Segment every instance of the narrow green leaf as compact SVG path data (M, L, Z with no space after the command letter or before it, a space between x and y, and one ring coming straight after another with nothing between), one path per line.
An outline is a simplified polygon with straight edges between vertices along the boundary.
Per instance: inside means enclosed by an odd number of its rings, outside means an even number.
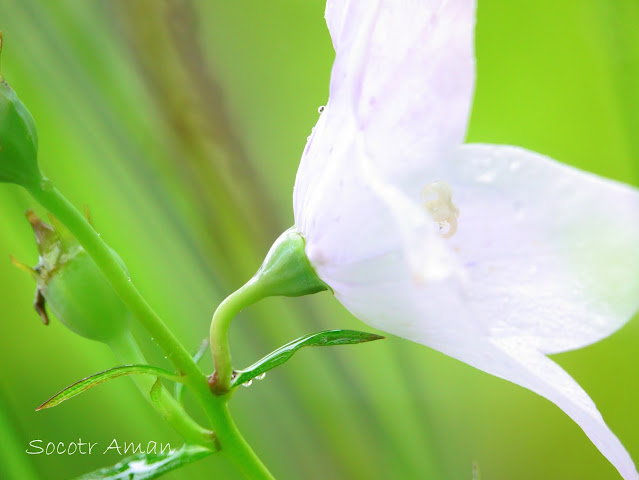
M140 374L146 374L169 379L174 381L181 382L181 377L163 369L146 365L125 365L106 370L85 378L67 387L52 397L37 408L36 411L38 411L56 406L65 401L85 391L90 388L112 379L127 375Z
M147 480L157 478L164 474L201 459L213 453L212 451L200 446L183 445L179 450L172 453L156 454L142 453L131 456L112 466L103 468L76 478L76 480Z
M237 371L232 381L232 387L245 383L254 378L284 363L290 359L296 351L303 347L330 346L340 345L357 344L382 339L386 337L371 333L352 330L328 330L315 333L302 337L287 344L272 352L257 362L246 369Z
M159 409L164 410L162 402L160 401L160 397L162 388L162 384L160 378L157 378L152 387L149 394L151 400Z

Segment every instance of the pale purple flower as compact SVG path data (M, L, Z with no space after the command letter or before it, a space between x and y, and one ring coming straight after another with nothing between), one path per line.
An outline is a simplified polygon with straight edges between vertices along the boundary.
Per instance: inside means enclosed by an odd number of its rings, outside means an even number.
M626 480L639 478L631 457L605 423L590 398L568 374L545 355L583 347L608 336L629 320L639 307L639 191L630 187L571 168L541 155L513 146L463 144L474 90L475 63L473 49L475 2L471 0L328 0L326 17L336 52L328 102L306 146L296 180L294 203L296 228L306 239L306 252L319 277L330 286L343 306L371 326L428 346L492 374L528 388L555 403L577 423Z

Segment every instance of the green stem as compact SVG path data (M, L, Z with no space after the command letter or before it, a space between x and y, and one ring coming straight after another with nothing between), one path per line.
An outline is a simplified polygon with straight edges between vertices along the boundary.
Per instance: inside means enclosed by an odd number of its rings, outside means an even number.
M218 395L223 395L229 392L233 373L230 351L228 341L228 332L232 320L243 308L256 302L265 296L258 282L253 279L226 298L218 307L213 316L210 328L210 344L215 366L215 370L211 382L211 389Z
M189 353L177 339L131 282L116 254L101 238L87 221L49 181L44 179L41 188L28 189L32 196L64 224L101 269L107 279L126 305L154 339L180 373L184 375L185 382L192 390L205 411L211 423L222 454L232 460L249 480L275 480L244 439L231 418L227 405L229 395L221 396L212 395L208 380L193 360ZM237 312L251 299L249 283L246 287L246 298L235 306ZM232 371L228 346L224 337L228 364L224 366L228 372L229 384ZM235 301L228 300L226 308L230 314ZM226 326L222 333L227 334L231 317L226 319ZM238 290L236 297L243 295Z
M217 438L222 446L221 453L234 463L241 471L247 479L256 480L276 480L273 476L255 453L241 434L238 428L234 422L229 411L227 403L232 394L228 394L223 396L214 396L209 393L208 400L202 404L204 410L211 422ZM201 398L200 394L197 398Z
M143 395L159 412L166 421L189 443L204 446L212 450L217 449L215 436L213 432L203 428L188 415L182 407L169 393L164 387L160 390L157 405L151 401L149 395L156 379L147 375L138 375L131 377ZM128 330L122 337L114 339L108 345L123 364L148 364L129 330Z

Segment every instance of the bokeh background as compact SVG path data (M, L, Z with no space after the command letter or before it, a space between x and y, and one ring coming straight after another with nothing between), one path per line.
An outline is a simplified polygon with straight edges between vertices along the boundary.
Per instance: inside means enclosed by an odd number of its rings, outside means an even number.
M223 1L167 0L1 0L0 23L5 39L1 70L34 115L39 129L41 168L78 207L88 203L101 236L125 259L135 283L188 347L195 350L207 333L211 314L218 303L252 275L276 236L292 224L292 189L300 153L326 99L333 53L320 0ZM290 363L236 394L231 409L247 439L279 479L470 479L476 461L485 480L617 479L617 474L577 427L552 404L527 391L423 347L395 338L367 345L303 351ZM634 0L479 0L477 36L478 82L468 140L521 145L602 175L639 186L639 4ZM30 440L98 442L105 447L112 440L146 442L150 440L179 443L177 436L149 409L129 379L117 379L51 410L35 413L34 408L56 391L80 378L116 364L108 348L76 336L54 320L45 328L31 307L34 282L10 264L9 254L34 265L38 256L24 212L35 203L17 187L0 184L0 479L65 479L117 461L118 455L29 456L24 453ZM554 357L589 391L610 426L639 463L639 317L615 335L593 346ZM233 325L231 343L237 366L246 366L278 346L301 335L325 328L370 329L350 315L326 292L309 298L267 300L243 312ZM169 479L240 478L233 466L216 455L165 477ZM137 332L153 364L166 362L141 330Z

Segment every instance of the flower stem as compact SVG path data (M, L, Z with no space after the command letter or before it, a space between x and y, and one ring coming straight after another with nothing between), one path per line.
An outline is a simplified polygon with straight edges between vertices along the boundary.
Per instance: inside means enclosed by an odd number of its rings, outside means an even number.
M168 328L132 283L116 254L100 237L90 224L48 180L43 180L41 187L28 189L32 196L64 224L96 263L125 304L161 348L169 360L184 377L185 383L190 387L209 418L221 453L235 463L248 480L275 480L242 436L231 418L227 405L230 395L218 396L212 394L207 378L193 360L190 354ZM254 294L249 286L250 282L236 293L237 304L229 299L224 310L229 311L225 316L226 326L221 324L224 335L224 358L228 360L224 367L228 372L228 386L232 370L226 337L228 325L233 317L228 315L234 310L233 316L244 306L260 298L259 296L247 303ZM128 346L123 344L116 347L126 354L133 354ZM187 422L183 418L179 421ZM238 298L245 295L244 299Z
M258 282L253 279L242 287L227 297L218 307L213 316L210 328L210 344L215 366L215 370L210 381L212 391L217 395L223 395L230 391L233 370L228 340L228 332L232 320L243 308L261 299L264 295Z
M233 462L241 471L247 479L254 480L276 480L252 449L243 437L234 422L232 418L227 404L232 394L228 394L221 396L210 395L210 391L206 388L209 394L208 401L202 404L204 410L211 422L217 437L222 447L220 452ZM201 398L200 394L197 398Z
M164 387L160 390L156 406L150 399L150 393L156 379L147 375L140 375L131 377L143 395L172 427L189 443L204 446L212 450L217 450L216 440L213 432L203 428L188 415L183 408L168 392ZM146 360L140 350L131 333L127 331L124 335L109 342L109 347L123 364L147 364Z

